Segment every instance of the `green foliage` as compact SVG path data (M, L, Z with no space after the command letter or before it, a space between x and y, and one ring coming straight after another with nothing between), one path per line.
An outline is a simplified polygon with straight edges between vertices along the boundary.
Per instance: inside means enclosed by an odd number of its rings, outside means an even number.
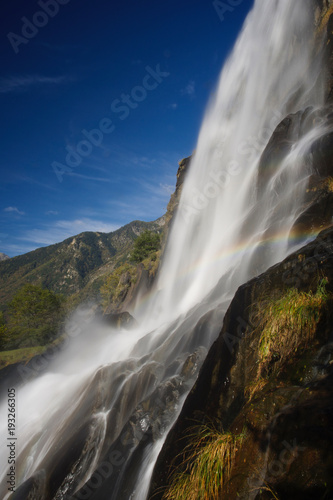
M115 302L119 301L125 297L127 292L130 287L132 283L135 283L137 275L137 271L135 266L125 263L117 268L111 275L109 275L104 284L101 288L100 291L102 298L102 304L105 309L111 302Z
M260 374L267 368L270 363L274 362L276 367L280 366L293 355L296 351L305 347L312 341L316 333L317 325L322 316L322 313L327 302L328 296L326 289L327 280L323 279L319 284L315 293L309 292L301 292L294 288L288 290L285 295L277 300L269 302L264 309L260 311L261 318L259 326L262 330L259 342L259 355L260 359L259 370Z
M27 284L20 288L8 305L7 314L7 322L0 325L0 335L1 349L6 350L36 346L41 345L45 345L55 338L63 316L63 309L64 298L46 289L31 284Z
M197 428L191 444L185 449L185 453L188 452L186 459L183 464L183 470L174 474L170 485L163 496L163 500L221 500L221 493L230 479L233 466L236 454L243 441L245 434L234 435L228 432L220 432L213 428L206 426L202 426Z
M13 298L16 292L27 282L68 296L76 295L80 301L80 295L83 290L83 298L97 298L100 287L94 288L96 277L105 278L109 272L111 265L117 266L119 262L128 261L128 256L132 250L136 235L146 229L160 230L160 223L135 221L111 233L85 232L67 239L61 243L41 248L0 262L0 310L5 310L9 301Z
M137 263L141 262L155 252L159 251L160 245L160 235L149 230L145 230L134 242L134 246L133 250L131 254L131 260Z
M0 352L0 369L12 364L21 363L26 363L30 361L33 357L41 354L49 348L46 346L36 346L34 347L24 348L7 351Z
M0 348L8 343L9 339L9 332L7 327L6 324L5 318L2 312L0 312Z

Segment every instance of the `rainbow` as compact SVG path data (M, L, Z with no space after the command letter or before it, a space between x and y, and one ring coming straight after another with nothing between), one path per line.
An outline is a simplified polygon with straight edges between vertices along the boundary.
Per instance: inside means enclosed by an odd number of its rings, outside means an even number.
M175 281L180 281L187 277L194 279L195 274L200 270L208 269L224 261L243 258L247 255L251 255L256 248L263 248L268 247L273 248L283 244L302 245L304 242L304 245L317 236L318 230L316 231L308 231L304 232L294 231L290 232L282 231L273 235L259 238L253 241L245 240L239 242L233 246L223 247L208 260L204 258L200 258L185 267L178 275ZM134 309L142 309L158 292L157 288L153 286L153 289L139 296Z

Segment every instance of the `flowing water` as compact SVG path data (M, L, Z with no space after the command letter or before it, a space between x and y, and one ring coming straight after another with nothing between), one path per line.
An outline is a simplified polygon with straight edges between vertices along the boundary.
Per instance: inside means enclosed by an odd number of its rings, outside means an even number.
M133 313L141 326L129 331L115 330L96 321L89 311L78 310L68 323L66 348L49 363L45 373L17 388L16 477L17 498L27 498L27 491L32 491L34 500L47 499L146 500L154 464L169 429L177 417L209 348L221 329L224 313L238 286L280 260L312 236L307 234L294 240L292 228L301 211L308 178L311 173L310 145L328 130L324 120L316 120L323 101L320 58L313 48L314 16L311 0L257 0L247 19L232 54L224 67L213 99L208 108L200 133L196 151L186 178L178 211L170 233L161 269L153 293L139 300ZM275 128L286 115L307 109L303 117L302 131L290 132L288 147L270 169L260 166L260 158ZM0 412L2 480L0 495L5 499L9 497L7 480L8 464L6 400Z

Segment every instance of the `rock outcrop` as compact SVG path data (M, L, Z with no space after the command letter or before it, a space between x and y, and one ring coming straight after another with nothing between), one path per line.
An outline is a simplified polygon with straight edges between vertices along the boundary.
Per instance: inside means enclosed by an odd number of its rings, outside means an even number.
M187 398L179 418L168 437L155 467L150 498L161 499L168 490L175 472L190 471L191 464L184 449L193 443L193 426L212 425L221 432L243 437L235 453L228 484L220 493L219 499L283 498L288 499L333 498L332 456L333 434L332 430L333 412L333 312L333 228L320 233L315 240L277 265L239 288L226 314L220 335L211 348L199 374L198 380ZM268 328L266 320L272 323L274 318L267 319L266 314L271 304L278 304L292 291L300 298L319 296L318 287L323 294L321 305L307 309L305 305L301 315L313 319L311 336L307 337L305 324L287 328L282 337L282 326L275 339L268 340L264 333ZM273 348L270 340L277 343Z
M204 496L221 500L248 499L315 499L333 498L333 431L333 311L333 134L328 132L314 142L305 161L311 171L300 214L293 228L294 235L318 235L313 241L238 289L226 313L220 334L208 353L197 380L187 398L177 421L168 435L155 466L149 499L199 498L198 483L214 483L215 494ZM285 117L276 128L261 157L257 188L259 197L273 175L278 162L291 148L294 141L302 137L317 123L332 131L333 118L333 0L313 0L317 35L327 34L324 45L318 44L318 57L324 56L325 105L320 109L307 108ZM221 455L206 454L205 469L200 469L199 461L214 444L214 440L220 443L218 453L223 455L219 468L214 468Z
M163 217L163 228L161 232L161 248L154 256L154 260L148 258L137 266L135 270L133 267L132 273L126 270L119 276L119 284L120 292L117 297L110 302L105 312L110 313L130 311L134 308L139 297L142 301L146 295L150 293L154 285L155 279L159 266L162 257L164 252L168 235L175 216L177 212L183 185L185 178L190 166L191 157L182 159L179 163L179 167L177 173L177 178L175 191L171 196L166 213Z

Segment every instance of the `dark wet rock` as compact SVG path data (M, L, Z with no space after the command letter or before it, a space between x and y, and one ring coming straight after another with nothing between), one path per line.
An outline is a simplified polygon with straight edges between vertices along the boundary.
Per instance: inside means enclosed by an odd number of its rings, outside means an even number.
M110 326L120 328L129 329L133 328L138 325L134 317L128 312L121 312L119 313L107 313L102 316L103 322Z
M12 500L44 500L47 498L47 494L45 486L45 471L40 471L31 477L18 488L15 492L10 498Z
M275 369L274 361L262 386L251 392L257 381L261 329L257 314L258 304L275 299L291 287L295 287L300 291L315 292L319 280L324 277L328 280L327 291L333 293L333 228L329 228L319 234L315 240L256 278L239 287L225 317L220 335L211 348L199 374L198 379L185 402L181 414L168 436L157 461L153 475L150 498L160 499L170 479L170 473L182 464L183 456L182 451L193 439L193 423L219 422L220 427L236 435L246 429L244 443L236 455L231 483L220 499L234 499L271 498L268 487L280 498L289 499L331 498L333 494L333 455L332 451L333 437L333 311L331 298L318 325L312 342L292 353L280 369Z
M333 5L332 0L314 0L313 4L315 10L314 15L317 31L317 35L322 36L323 32L325 33L326 37L325 43L323 47L319 47L320 52L323 52L326 63L324 70L325 72L324 78L325 84L325 95L327 102L332 102L333 94Z
M312 143L311 148L305 156L303 170L309 173L308 184L298 219L296 220L292 231L294 235L315 234L331 225L333 212L333 133L322 133L322 135ZM273 133L260 159L258 179L257 184L259 198L273 177L280 162L291 150L293 144L298 140L304 137L313 127L316 123L324 129L331 129L333 125L333 106L327 106L316 110L310 107L286 117L277 127Z

